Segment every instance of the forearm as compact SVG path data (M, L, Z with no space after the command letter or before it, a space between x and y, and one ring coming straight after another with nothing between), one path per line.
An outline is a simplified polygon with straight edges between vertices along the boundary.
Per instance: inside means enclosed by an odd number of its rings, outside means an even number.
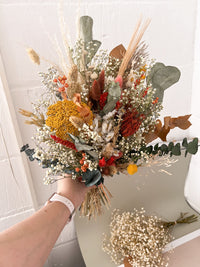
M0 234L0 267L24 267L22 266L31 267L42 267L44 264L60 233L66 224L70 215L69 211L65 205L59 202L52 202L46 206L41 209L29 218L7 230Z

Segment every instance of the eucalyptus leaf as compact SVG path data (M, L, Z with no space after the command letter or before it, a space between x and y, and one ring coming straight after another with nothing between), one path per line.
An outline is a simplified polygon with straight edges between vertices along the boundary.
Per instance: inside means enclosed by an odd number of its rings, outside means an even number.
M79 151L86 151L93 150L93 147L85 144L83 144L79 142L75 142L76 149Z
M198 150L198 138L194 138L192 142L189 143L186 149L187 152L191 154L196 154Z
M154 155L158 153L159 148L159 144L157 143L154 147L154 151L153 149L152 154L154 154Z
M171 141L168 146L169 151L171 151L173 149L174 145L173 141L172 143Z
M151 82L154 75L158 69L165 67L166 66L162 63L158 62L154 64L147 78L148 83Z
M117 83L113 82L110 86L108 90L107 102L103 109L103 111L104 115L109 113L109 112L113 111L115 107L117 102L120 98L121 96L121 89L119 85L119 83Z
M155 88L160 88L163 90L165 90L171 86L179 80L180 76L180 71L175 67L171 66L167 66L165 67L159 68L154 74L152 78L152 84L153 84Z
M101 179L102 178L101 173L99 170L92 170L94 171L87 170L84 174L83 172L82 179L85 183L85 184L87 187L92 186L98 183Z
M80 25L80 34L81 40L82 38L84 42L87 43L91 41L92 41L93 37L92 29L93 25L93 19L89 16L81 16L79 21Z
M86 151L84 151L96 160L98 160L98 153L96 151L92 150L93 151L89 150L91 151L88 150Z
M103 109L103 115L107 114L112 111L113 111L115 107L118 100L119 99L114 98L113 99L106 103L106 104Z
M89 53L84 56L86 66L89 62L90 62L98 50L101 44L101 42L97 40L93 40L93 34L92 30L93 26L93 19L89 16L82 16L79 21L80 27L80 36L81 38L84 42L84 49Z
M151 144L150 146L146 147L145 151L149 154L151 154L153 150L153 146Z
M68 133L68 134L73 141L75 142L79 142L79 138L76 137L72 134Z
M109 98L117 98L119 99L121 95L121 89L118 82L117 83L113 82L112 82L108 90L108 96L107 98L109 102Z
M159 102L162 102L164 94L164 91L175 83L180 79L180 76L181 74L179 69L173 66L166 66L162 63L156 63L151 70L151 71L147 79L148 79L148 82L152 83L153 88L157 89L154 96L159 98Z
M166 144L162 144L160 148L160 149L162 152L162 154L168 154L169 150L168 151L168 146Z
M85 152L87 151L93 158L98 159L98 155L95 151L91 151L93 150L93 147L86 144L85 143L83 139L75 137L75 136L69 133L68 134L72 139L73 140L77 150L80 151L85 151ZM88 152L89 151L91 152Z
M184 138L182 142L182 146L185 147L189 146L188 145L187 138Z
M70 174L73 172L71 169L67 168L63 170L65 172L63 173Z
M180 143L177 143L172 149L171 151L172 155L180 156L181 154L181 150Z

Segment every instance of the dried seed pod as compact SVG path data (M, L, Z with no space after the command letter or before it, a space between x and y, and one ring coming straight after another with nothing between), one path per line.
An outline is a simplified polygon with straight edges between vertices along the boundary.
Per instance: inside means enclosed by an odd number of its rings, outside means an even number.
M40 59L39 55L35 52L36 51L31 48L27 48L26 50L29 57L33 63L40 65Z

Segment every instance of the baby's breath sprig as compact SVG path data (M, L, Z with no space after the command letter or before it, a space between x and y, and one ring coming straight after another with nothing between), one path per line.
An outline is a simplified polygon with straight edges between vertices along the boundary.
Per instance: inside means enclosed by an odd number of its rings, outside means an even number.
M168 266L167 258L163 254L165 247L173 238L170 232L170 227L178 224L187 223L192 223L198 220L196 215L191 215L186 217L186 213L181 213L181 215L176 221L168 222L164 221L157 216L153 215L147 215L145 210L143 208L140 210L134 209L134 212L121 212L117 209L113 210L110 226L111 231L110 236L104 235L103 244L103 251L110 255L112 261L116 264L122 264L124 260L129 262L132 266L136 267L147 266L157 267L164 266Z

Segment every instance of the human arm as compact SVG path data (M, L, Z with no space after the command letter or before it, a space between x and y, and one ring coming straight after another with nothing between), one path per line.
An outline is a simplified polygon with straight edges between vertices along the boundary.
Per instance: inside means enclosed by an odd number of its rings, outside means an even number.
M30 217L8 229L0 234L0 267L38 267L43 266L56 241L64 227L68 221L70 214L70 212L64 204L56 201L49 204L42 208ZM88 189L84 184L72 180L70 176L66 178L58 181L57 189L57 193L71 200L74 205L75 209L81 204Z

